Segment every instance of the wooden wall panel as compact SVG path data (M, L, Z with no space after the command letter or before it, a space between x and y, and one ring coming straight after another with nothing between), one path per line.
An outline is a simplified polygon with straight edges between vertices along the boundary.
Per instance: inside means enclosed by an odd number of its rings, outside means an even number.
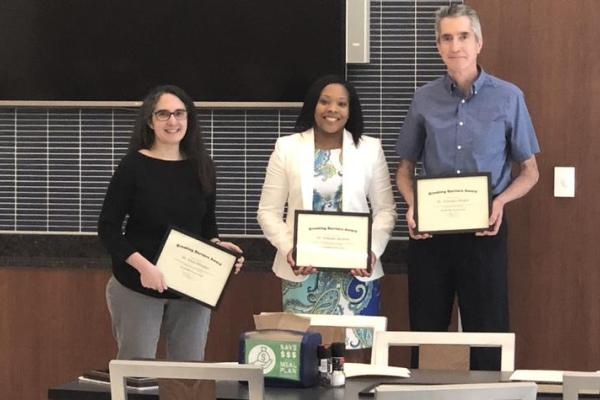
M104 289L108 276L108 270L64 270L21 268L0 268L0 280L2 287L0 293L0 355L0 384L7 389L6 398L23 399L45 399L47 386L64 382L65 377L75 377L85 370L105 365L115 351L104 296Z
M540 182L528 196L508 206L509 224L509 276L511 324L517 335L517 367L563 369L596 370L600 364L600 348L597 344L600 333L600 247L594 242L600 223L600 108L600 28L600 5L597 0L468 0L469 4L478 10L482 23L484 45L480 61L486 70L504 79L514 82L524 91L542 149L538 159L540 170ZM576 166L576 198L553 198L553 166Z

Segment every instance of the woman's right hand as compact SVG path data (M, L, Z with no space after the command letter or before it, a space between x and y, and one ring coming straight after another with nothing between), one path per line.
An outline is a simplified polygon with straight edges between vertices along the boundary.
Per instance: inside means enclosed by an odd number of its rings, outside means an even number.
M126 260L127 263L137 270L140 274L140 279L141 285L145 288L156 290L160 293L168 289L162 272L151 262L144 257L138 252L133 252Z
M161 293L168 289L163 274L156 266L152 264L146 268L144 268L140 274L141 283L143 287L155 290Z
M309 266L296 266L295 261L293 258L292 253L293 255L293 250L288 253L287 257L287 261L290 266L292 269L293 273L297 276L304 275L308 275L312 273L317 273L318 271L315 267Z

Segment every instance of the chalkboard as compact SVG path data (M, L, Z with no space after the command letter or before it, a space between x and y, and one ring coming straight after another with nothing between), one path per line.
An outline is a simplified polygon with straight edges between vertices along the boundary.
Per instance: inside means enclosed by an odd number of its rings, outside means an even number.
M197 101L301 102L308 84L325 73L345 74L345 0L95 0L3 0L0 4L0 100L75 101L137 101L152 87L158 84L171 83L181 86Z

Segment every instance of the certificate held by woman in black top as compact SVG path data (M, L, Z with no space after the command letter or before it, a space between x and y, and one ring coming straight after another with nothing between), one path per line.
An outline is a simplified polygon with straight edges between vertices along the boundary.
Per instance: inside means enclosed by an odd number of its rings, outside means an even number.
M175 228L171 228L167 234L155 264L163 272L168 288L173 291L191 298L211 308L216 308L236 262L238 255L229 250L202 239L193 236Z

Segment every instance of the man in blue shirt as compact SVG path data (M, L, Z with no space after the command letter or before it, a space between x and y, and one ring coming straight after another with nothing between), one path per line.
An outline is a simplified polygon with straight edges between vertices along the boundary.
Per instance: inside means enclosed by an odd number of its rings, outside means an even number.
M458 297L463 331L484 332L503 332L508 330L506 221L503 215L504 205L523 196L536 184L539 175L535 157L539 147L522 92L514 85L485 73L476 63L483 44L479 19L476 12L468 6L460 4L443 7L436 12L436 31L437 49L447 68L447 74L423 86L416 91L396 145L396 151L400 158L396 179L397 185L408 206L406 217L410 237L408 257L410 325L413 331L444 331L448 329L455 293ZM422 174L429 176L461 175L466 173L487 172L491 173L492 204L488 230L480 233L442 234L415 233L413 181L415 162L422 161ZM500 369L500 353L495 349L473 349L471 356L471 369ZM516 176L511 176L512 163L519 165Z

